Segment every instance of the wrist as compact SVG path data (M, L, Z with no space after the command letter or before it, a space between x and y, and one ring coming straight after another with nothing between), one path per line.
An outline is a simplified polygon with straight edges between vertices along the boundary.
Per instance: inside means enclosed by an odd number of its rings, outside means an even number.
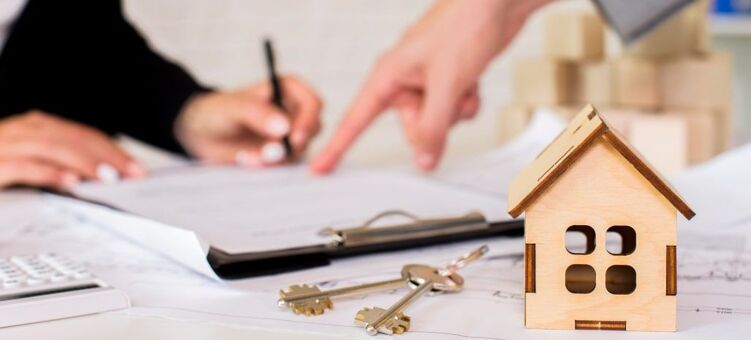
M211 94L211 92L199 92L190 96L183 106L180 112L176 118L173 125L173 135L182 148L191 156L195 156L195 147L193 144L191 136L196 129L198 124L196 118L203 109L208 98Z

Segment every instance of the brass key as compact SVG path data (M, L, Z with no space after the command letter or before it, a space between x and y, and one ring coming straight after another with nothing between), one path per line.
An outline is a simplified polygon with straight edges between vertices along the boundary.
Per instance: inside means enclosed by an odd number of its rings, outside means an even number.
M403 270L401 278L390 280L345 287L322 291L317 286L301 285L294 285L289 287L288 291L280 291L280 298L277 303L281 307L289 307L296 314L305 314L306 316L323 314L326 308L333 309L333 303L330 298L337 296L360 295L378 291L408 287L407 282L408 278Z
M361 309L355 317L355 323L364 327L368 335L375 335L379 333L390 334L400 334L405 332L409 329L411 318L403 313L408 306L423 295L429 292L438 293L459 291L463 286L464 280L456 271L485 254L488 250L487 246L483 246L450 263L446 268L436 268L424 265L408 265L403 268L402 275L408 278L409 284L414 288L410 292L399 300L386 310L377 307Z

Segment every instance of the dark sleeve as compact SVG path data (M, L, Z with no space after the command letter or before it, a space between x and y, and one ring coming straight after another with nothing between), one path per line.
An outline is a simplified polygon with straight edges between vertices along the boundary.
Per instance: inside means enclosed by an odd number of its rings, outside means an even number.
M595 4L604 18L616 32L625 43L629 43L637 39L653 29L665 20L696 0L594 0Z
M194 81L182 68L166 60L150 49L146 42L125 19L118 0L75 1L30 0L14 26L0 56L0 116L22 113L31 109L38 109L96 127L110 134L124 133L152 144L174 151L182 151L173 134L173 122L187 99L196 93L207 90Z

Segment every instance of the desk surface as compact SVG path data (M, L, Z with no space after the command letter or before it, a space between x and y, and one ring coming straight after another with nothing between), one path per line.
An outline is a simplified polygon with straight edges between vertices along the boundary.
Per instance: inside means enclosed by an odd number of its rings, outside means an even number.
M0 332L0 337L4 339L46 340L52 339L51 334L64 334L66 339L91 340L109 339L113 340L120 339L159 340L168 338L185 340L200 339L223 339L227 340L238 339L267 339L271 340L278 339L303 338L308 339L331 339L335 336L295 332L291 330L273 330L210 322L193 322L136 316L114 313L94 315L8 328Z

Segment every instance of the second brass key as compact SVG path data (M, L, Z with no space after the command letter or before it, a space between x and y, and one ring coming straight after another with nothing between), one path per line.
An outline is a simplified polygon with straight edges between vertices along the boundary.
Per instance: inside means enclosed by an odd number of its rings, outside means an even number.
M318 287L304 284L290 286L287 291L280 291L280 298L277 303L281 307L289 307L295 314L316 315L323 314L325 310L333 307L332 297L337 297L351 295L360 295L378 291L403 288L408 286L408 277L405 277L403 272L402 277L396 279L345 287L322 291Z

